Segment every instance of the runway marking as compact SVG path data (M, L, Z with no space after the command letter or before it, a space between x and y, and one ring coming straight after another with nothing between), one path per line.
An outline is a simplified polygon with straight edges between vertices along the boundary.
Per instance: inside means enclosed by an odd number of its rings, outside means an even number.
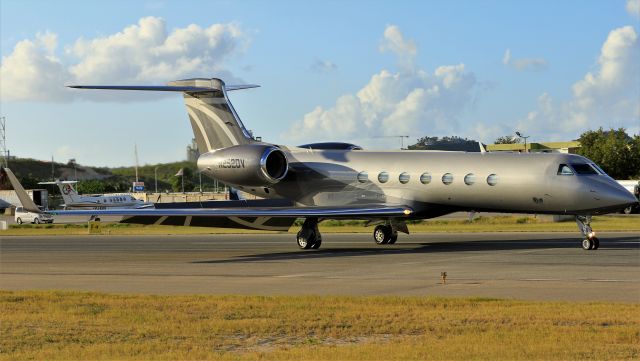
M291 275L278 275L272 276L275 278L297 278L310 276L310 274L293 274Z

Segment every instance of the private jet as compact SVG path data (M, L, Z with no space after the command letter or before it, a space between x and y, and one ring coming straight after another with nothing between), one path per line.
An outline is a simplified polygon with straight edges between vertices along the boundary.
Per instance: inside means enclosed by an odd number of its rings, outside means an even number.
M399 232L408 234L407 221L432 218L455 212L489 212L573 215L583 236L581 247L586 250L598 250L599 240L590 224L592 216L618 211L636 202L632 195L589 159L573 154L494 153L484 152L369 151L348 143L315 143L298 146L278 145L255 139L242 123L228 97L228 92L257 87L257 85L227 85L220 79L197 78L174 81L162 86L75 85L70 88L85 89L177 92L183 94L188 116L200 154L196 164L203 174L247 193L259 196L263 200L165 204L157 203L153 209L86 210L51 211L52 214L103 215L123 216L122 222L128 223L247 228L267 230L288 230L296 219L305 219L296 237L297 245L304 250L319 248L323 240L317 222L329 219L360 219L374 226L373 239L379 245L390 245L396 242Z

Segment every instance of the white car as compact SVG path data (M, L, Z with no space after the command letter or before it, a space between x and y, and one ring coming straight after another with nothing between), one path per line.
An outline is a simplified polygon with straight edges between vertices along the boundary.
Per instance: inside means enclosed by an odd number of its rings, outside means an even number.
M53 223L53 217L49 215L45 214L32 213L23 209L23 207L17 207L15 214L15 220L17 224L22 224L26 222L38 224L43 223Z

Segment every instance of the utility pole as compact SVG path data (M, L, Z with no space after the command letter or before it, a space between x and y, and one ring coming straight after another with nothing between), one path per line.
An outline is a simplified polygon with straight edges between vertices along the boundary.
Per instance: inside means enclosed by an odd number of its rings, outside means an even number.
M2 116L1 118L0 116L0 150L2 153L2 167L7 168L8 168L8 163L9 153L7 149L6 142L6 117Z
M401 150L405 149L404 146L404 140L405 138L409 138L409 135L385 135L381 136L375 136L375 138L399 138L401 143Z
M139 181L138 172L138 159L137 144L134 143L134 147L135 163L135 177L137 183Z
M531 136L524 136L518 131L516 131L515 134L519 137L524 139L524 143L525 153L528 153L527 144L527 139Z
M155 188L155 192L157 195L158 191L158 187L157 174L158 167L155 167L154 170L154 174Z

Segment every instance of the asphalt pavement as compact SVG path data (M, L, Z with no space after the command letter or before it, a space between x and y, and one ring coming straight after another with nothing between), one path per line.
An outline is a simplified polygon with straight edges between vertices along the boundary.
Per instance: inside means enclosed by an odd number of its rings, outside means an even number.
M512 299L585 301L604 300L630 302L640 302L640 235L636 232L598 233L601 240L600 250L582 251L578 232L558 233L442 233L401 235L396 245L379 246L374 243L370 234L324 234L322 249L305 251L297 249L293 234L130 236L0 236L0 290L46 289L155 294L329 295L425 295L508 298ZM441 272L447 272L446 284L442 284Z

